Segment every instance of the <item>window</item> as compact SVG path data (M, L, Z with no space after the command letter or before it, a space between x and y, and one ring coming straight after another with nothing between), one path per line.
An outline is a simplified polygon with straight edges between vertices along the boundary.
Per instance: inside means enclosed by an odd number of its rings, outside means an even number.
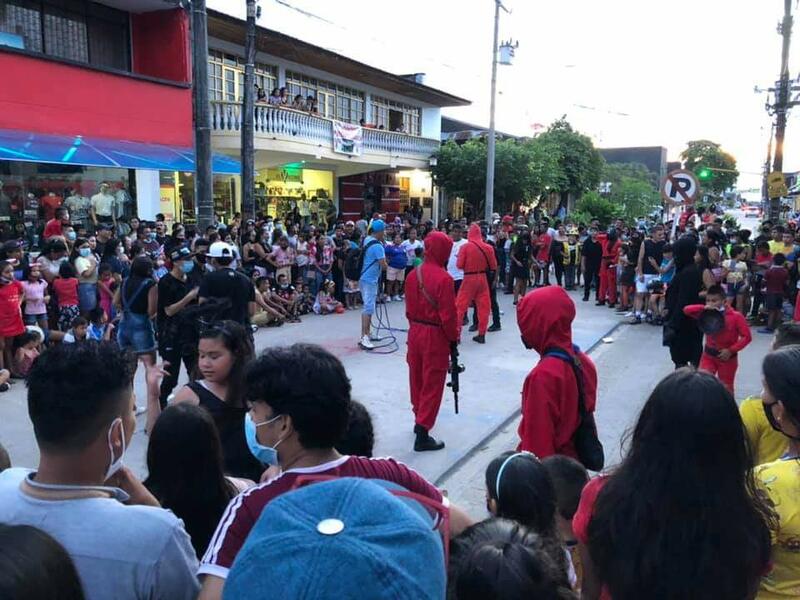
M318 104L318 110L320 115L351 123L357 123L364 118L364 108L365 96L363 92L348 87L317 79L296 72L286 71L286 86L291 99L298 94L306 98L310 96L316 97Z
M0 0L0 44L101 67L130 70L129 26L129 13L84 0Z
M405 133L416 136L420 136L420 108L380 97L372 97L372 121L378 127L383 125L386 130L395 131L401 130Z
M243 98L245 70L244 59L236 56L213 50L209 54L208 66L209 70L209 94L211 100L223 100L231 102L241 102ZM277 68L270 65L255 63L255 84L265 90L268 96L277 85Z

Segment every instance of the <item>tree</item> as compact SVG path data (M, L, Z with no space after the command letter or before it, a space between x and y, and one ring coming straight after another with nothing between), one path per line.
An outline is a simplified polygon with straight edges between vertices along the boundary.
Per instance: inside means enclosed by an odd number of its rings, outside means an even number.
M659 174L651 172L643 163L604 163L602 171L601 180L612 184L612 189L615 184L620 185L624 176L635 179L649 182L655 190L659 188Z
M684 163L684 168L698 174L704 169L708 169L710 177L701 183L701 187L719 196L734 185L739 176L736 159L732 155L722 150L720 144L707 140L696 140L688 142L687 147L680 155Z
M547 131L536 138L558 159L559 173L553 189L561 193L561 205L566 207L569 194L579 197L587 191L596 189L600 181L603 163L603 159L588 137L575 131L565 118L553 122Z
M608 199L618 207L621 214L626 220L630 220L645 216L653 212L661 203L660 193L656 190L658 175L649 171L645 165L638 163L614 163L604 165L602 179L610 184Z
M570 213L570 217L574 222L588 225L592 219L598 219L602 228L607 227L612 221L621 216L621 211L620 207L609 199L605 198L595 191L591 191L584 194L578 201L575 210Z

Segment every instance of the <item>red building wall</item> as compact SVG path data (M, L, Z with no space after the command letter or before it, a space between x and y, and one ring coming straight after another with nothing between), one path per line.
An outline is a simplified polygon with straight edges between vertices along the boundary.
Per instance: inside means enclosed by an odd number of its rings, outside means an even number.
M191 81L191 57L189 44L190 34L188 16L183 9L173 9L131 15L132 55L132 70L136 73L158 78L187 83Z
M57 134L90 136L188 147L192 145L192 112L190 88L161 84L17 54L0 50L0 71L6 84L0 87L0 128Z

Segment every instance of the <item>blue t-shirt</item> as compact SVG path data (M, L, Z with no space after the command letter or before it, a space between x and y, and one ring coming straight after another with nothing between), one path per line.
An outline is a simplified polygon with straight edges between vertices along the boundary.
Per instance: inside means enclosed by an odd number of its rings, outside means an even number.
M405 250L402 246L397 246L393 244L390 244L385 247L385 253L387 258L388 266L397 269L404 269L407 265L407 258Z
M381 271L380 261L386 258L385 250L381 242L373 244L367 249L367 245L376 238L371 236L367 236L364 241L364 248L366 248L360 280L366 283L372 283L377 284L380 277Z
M668 270L662 273L660 279L665 284L669 284L671 281L675 273L675 267L673 263L673 266ZM662 259L661 265L660 265L662 269L666 267L669 264L670 260L666 259Z

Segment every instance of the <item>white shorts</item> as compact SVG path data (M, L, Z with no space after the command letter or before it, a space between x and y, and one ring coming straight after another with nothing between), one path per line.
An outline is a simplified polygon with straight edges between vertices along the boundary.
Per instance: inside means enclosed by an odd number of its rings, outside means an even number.
M387 267L387 272L386 277L387 281L394 281L403 282L405 277L405 268L399 268Z
M657 280L660 276L657 274L643 274L643 282L639 276L635 276L636 293L644 294L648 292L648 286L652 281Z

